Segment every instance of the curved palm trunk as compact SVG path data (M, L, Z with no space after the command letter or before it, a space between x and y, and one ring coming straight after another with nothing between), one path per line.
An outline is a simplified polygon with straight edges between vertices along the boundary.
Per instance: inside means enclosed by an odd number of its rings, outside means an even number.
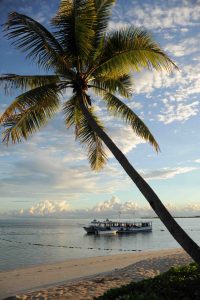
M84 114L93 130L95 131L112 153L132 180L136 185L141 192L149 203L152 208L158 216L174 238L192 258L196 263L200 264L200 248L187 234L174 219L152 189L148 184L139 174L133 167L125 156L118 148L109 137L97 124L88 111L83 102L79 103L83 113Z

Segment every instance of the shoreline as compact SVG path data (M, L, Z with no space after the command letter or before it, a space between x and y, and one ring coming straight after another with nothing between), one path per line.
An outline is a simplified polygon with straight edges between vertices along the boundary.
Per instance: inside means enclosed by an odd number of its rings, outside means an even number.
M89 281L94 286L97 279L101 277L101 281L105 283L99 291L100 285L98 284L96 295L114 286L128 283L132 280L137 280L140 278L152 277L167 270L173 265L186 264L192 261L186 253L180 248L174 248L176 249L156 250L129 253L125 253L106 256L100 256L87 258L71 259L56 263L44 264L26 268L0 272L0 299L16 295L25 295L30 294L30 297L24 298L24 299L32 299L31 294L35 294L35 299L37 299L36 295L37 293L47 295L51 289L52 296L56 290L56 296L48 297L48 299L58 299L65 291L69 290L66 299L86 299L73 294L79 289L82 281L84 287L83 290L86 291L88 286L90 286ZM74 287L74 291L72 292L70 287ZM105 281L107 277L111 279ZM120 277L120 281L116 278ZM83 294L82 290L79 294ZM15 298L18 299L23 299L23 298Z

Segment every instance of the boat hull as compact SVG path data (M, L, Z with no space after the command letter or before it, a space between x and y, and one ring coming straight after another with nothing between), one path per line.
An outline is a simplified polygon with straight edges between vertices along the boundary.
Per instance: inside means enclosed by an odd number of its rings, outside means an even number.
M152 228L148 227L150 228L134 228L128 229L120 228L117 232L117 233L122 234L127 233L131 233L146 232L152 232Z
M87 234L95 234L95 230L96 231L95 227L83 227Z
M101 235L113 235L117 233L117 230L96 230L96 234Z

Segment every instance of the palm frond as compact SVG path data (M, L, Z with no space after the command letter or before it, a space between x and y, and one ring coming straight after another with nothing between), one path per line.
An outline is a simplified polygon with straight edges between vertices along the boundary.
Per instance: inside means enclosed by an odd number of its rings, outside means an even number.
M76 0L72 1L68 0L61 0L60 6L56 16L52 20L52 24L57 27L55 35L64 49L74 57L76 63L77 56L78 58L79 56L82 60L89 55L93 46L94 32L93 28L96 23L96 14L94 2L93 0Z
M24 52L28 52L27 58L31 58L37 62L41 66L48 69L55 66L60 69L69 69L69 63L67 60L67 54L53 35L43 26L38 22L27 16L14 12L9 15L8 21L4 25L4 30L8 39L14 39L13 44Z
M3 132L3 142L8 144L11 139L12 143L20 142L24 139L26 140L31 134L40 129L40 127L45 125L49 120L59 109L60 102L58 93L59 94L57 86L51 84L51 89L49 85L48 88L41 87L28 92L19 96L13 109L12 104L6 111L1 118L0 123L6 128Z
M113 5L116 1L114 0L94 0L96 13L96 19L97 17L96 23L94 27L95 32L94 45L94 50L91 56L93 58L93 62L99 55L101 55L105 40L107 25L108 27L108 23L111 13L111 9Z
M80 114L81 113L80 108L78 103L78 99L77 95L73 95L70 100L66 101L63 106L63 109L65 117L65 123L67 127L68 128L72 126L73 124L75 127L75 133L77 139L77 134L79 126L79 122Z
M105 77L95 79L92 81L91 82L93 88L97 93L98 94L103 95L105 92L106 91L110 93L117 93L122 96L129 99L133 91L133 84L129 75L125 75L121 77L120 77L117 79L111 79L103 78Z
M108 93L104 96L104 100L106 101L108 109L114 116L117 116L123 119L127 124L131 125L131 126L133 130L138 136L142 138L148 142L154 147L157 152L160 151L159 146L154 137L148 128L140 118L125 104L119 99L115 96L109 93Z
M107 75L114 78L118 75L128 74L132 71L140 71L142 68L155 69L159 71L164 70L169 72L173 70L176 66L172 61L163 51L158 44L154 41L149 33L143 30L134 28L133 26L128 28L113 32L107 35L107 39L105 43L104 52L98 66L93 71L93 76Z
M61 93L62 85L52 84L48 84L50 85L41 86L26 92L20 95L10 104L5 111L0 117L0 124L5 125L6 121L12 119L12 117L19 114L23 116L24 113L28 113L35 109L40 108L44 109L44 114L46 108L48 112L49 106L51 109L51 105L54 107L59 104L59 100L58 99L59 93Z
M111 9L116 0L94 0L95 4L96 11L97 17L97 24L95 30L95 34L98 39L99 39L104 35L107 28L111 13Z
M53 83L57 83L60 81L60 77L56 75L27 75L7 74L3 74L0 78L0 87L1 85L3 86L6 93L8 93L12 90L19 89L23 91L25 91L29 89L34 89L34 88L46 85Z
M67 127L74 125L75 129L76 139L80 140L80 143L86 146L88 154L88 159L90 163L92 169L97 171L103 168L107 160L107 158L102 141L98 136L93 130L89 124L88 121L83 114L81 109L79 105L79 99L77 95L75 95L65 103L63 108L65 116L65 120ZM103 129L103 126L91 108L88 109L90 113L100 127Z
M88 158L92 169L97 171L103 168L106 163L107 159L102 140L98 137L98 136L93 130L89 124L87 119L86 119L83 114L82 117L80 121L80 128L78 132L78 139L79 139L81 143L86 144L87 149L88 153ZM95 120L99 127L103 128L103 126L97 117L92 110L93 109L90 109L90 113Z
M94 0L96 12L96 16L97 20L95 25L94 26L95 35L94 37L93 48L90 55L90 63L88 67L89 74L91 69L93 69L94 65L95 65L95 61L100 59L103 52L103 50L105 42L106 35L106 31L108 24L109 18L111 14L111 9L113 5L116 1L114 0Z

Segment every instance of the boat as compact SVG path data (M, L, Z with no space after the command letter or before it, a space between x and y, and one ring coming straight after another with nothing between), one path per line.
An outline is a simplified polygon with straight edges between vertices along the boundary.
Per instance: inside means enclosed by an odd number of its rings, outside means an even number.
M108 221L107 219L105 222L100 222L99 221L98 226L95 227L95 232L93 233L100 235L107 235L116 234L117 232L117 228L111 225L113 225L113 224L109 222Z
M151 232L152 230L152 222L150 221L131 222L113 221L107 219L104 221L100 221L94 220L89 224L88 225L83 227L85 231L89 234L100 234L98 235L107 234L112 234L119 233L117 234L144 232Z
M87 233L88 234L94 234L96 230L96 228L98 228L100 223L102 222L96 220L95 218L93 221L91 221L88 225L83 227L84 229Z

